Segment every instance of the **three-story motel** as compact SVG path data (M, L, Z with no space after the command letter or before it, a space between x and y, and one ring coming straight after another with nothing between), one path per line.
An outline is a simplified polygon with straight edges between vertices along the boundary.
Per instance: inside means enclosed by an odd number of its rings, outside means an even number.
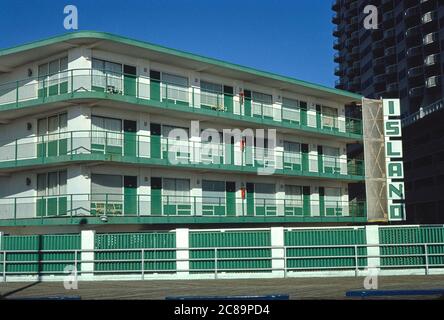
M76 32L0 51L0 226L10 228L40 226L46 229L73 228L79 225L106 225L117 230L137 229L147 225L208 224L334 223L338 224L365 223L367 219L364 195L349 190L362 190L365 177L362 159L352 158L347 152L349 145L364 143L360 108L361 96L233 64L113 35L95 32ZM226 130L253 131L258 129L275 130L275 141L270 142L267 135L250 138L226 134ZM176 129L186 132L187 140L178 140L170 135ZM220 135L220 139L209 138L201 133L210 128ZM179 144L181 150L170 148Z

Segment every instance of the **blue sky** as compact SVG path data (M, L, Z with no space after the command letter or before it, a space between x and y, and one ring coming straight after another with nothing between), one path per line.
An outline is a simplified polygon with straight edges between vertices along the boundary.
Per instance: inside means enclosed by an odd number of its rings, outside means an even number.
M104 31L211 57L328 86L334 86L332 37L331 8L331 1L327 0L187 0L128 0L124 1L106 0L0 0L0 48L6 48L68 32L63 27L63 7L71 3L77 6L79 13L79 30Z

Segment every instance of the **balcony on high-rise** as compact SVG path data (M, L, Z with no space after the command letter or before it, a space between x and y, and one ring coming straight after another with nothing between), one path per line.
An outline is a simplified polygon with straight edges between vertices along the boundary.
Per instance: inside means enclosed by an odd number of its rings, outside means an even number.
M407 74L409 78L422 77L424 73L424 69L423 66L417 66L419 67L410 68L407 73Z
M427 66L435 66L439 68L440 68L439 62L440 60L440 54L436 53L438 54L433 54L426 56L424 60L424 64Z
M430 76L432 77L428 77L425 82L425 85L427 89L431 89L439 87L441 84L441 77L439 76Z
M410 89L409 92L409 96L413 98L418 98L423 96L424 90L424 85L420 86L418 86Z
M415 47L409 48L406 53L407 57L410 58L416 57L418 56L422 56L422 46L417 46Z
M396 43L395 30L396 29L392 28L385 31L384 32L384 40L387 45L394 45Z
M404 22L406 25L407 26L411 26L419 22L420 14L421 11L419 6L415 6L407 9L404 13Z
M391 11L385 12L383 15L383 21L382 21L384 28L390 28L394 27L395 23L395 19L394 12L392 9Z

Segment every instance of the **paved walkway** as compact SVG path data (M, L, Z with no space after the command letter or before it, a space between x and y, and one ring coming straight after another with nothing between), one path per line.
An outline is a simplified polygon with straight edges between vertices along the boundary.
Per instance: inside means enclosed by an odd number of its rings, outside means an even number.
M62 282L24 283L0 283L0 298L12 298L56 296L79 296L83 299L163 299L167 296L190 296L197 295L201 296L252 295L289 294L291 299L344 299L345 291L350 290L363 290L363 278L288 278L285 279L222 280L158 281L119 281L97 282L79 282L79 290L65 290ZM414 276L380 277L378 281L379 289L421 289L444 288L444 276ZM427 297L428 300L436 297Z

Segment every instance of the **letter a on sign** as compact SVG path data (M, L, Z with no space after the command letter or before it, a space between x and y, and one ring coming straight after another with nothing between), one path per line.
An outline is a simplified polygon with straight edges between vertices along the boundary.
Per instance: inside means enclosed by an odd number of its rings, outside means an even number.
M64 28L67 30L77 30L78 28L78 11L76 6L72 5L66 5L64 9L64 14L68 14L67 15L64 20Z

